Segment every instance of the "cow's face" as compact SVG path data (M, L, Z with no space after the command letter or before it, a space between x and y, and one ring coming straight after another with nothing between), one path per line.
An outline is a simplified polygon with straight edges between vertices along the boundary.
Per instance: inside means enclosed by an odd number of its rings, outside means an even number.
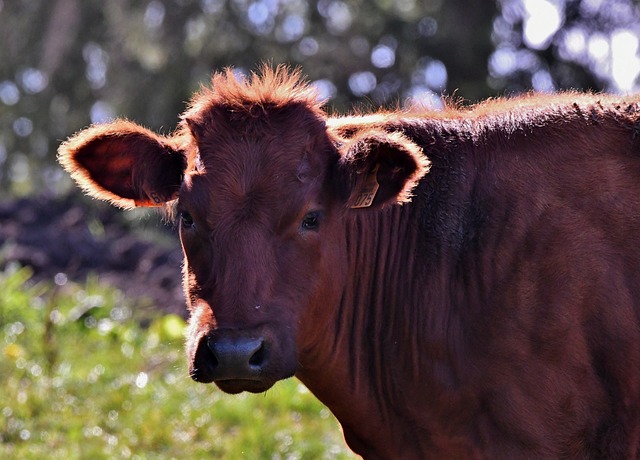
M426 169L426 162L416 146L403 136L374 130L352 134L341 140L327 130L323 116L299 103L281 107L254 107L243 114L218 106L187 112L178 136L163 138L131 123L121 121L89 128L66 142L59 151L62 164L90 194L122 206L157 205L174 201L185 260L183 270L185 291L191 316L186 346L193 380L216 383L224 392L263 392L279 380L295 374L301 353L306 353L330 333L332 315L339 304L346 276L344 218L350 212L376 212L350 209L358 205L373 208L404 198Z
M308 337L303 326L317 317L321 310L335 304L341 276L339 217L342 207L328 180L330 168L338 162L338 152L326 133L323 121L299 107L290 107L263 113L258 120L222 110L198 117L192 114L185 122L193 136L194 147L198 157L197 168L185 176L176 206L182 244L185 254L184 283L191 313L188 347L192 378L205 382L215 381L221 389L232 393L244 390L259 392L265 390L278 380L294 375L298 361L297 350Z

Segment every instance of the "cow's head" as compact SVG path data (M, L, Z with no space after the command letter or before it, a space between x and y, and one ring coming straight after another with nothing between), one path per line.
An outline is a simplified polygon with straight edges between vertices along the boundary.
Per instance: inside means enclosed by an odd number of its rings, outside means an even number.
M300 82L297 75L278 69L245 81L236 79L231 72L214 76L212 88L197 94L174 136L162 137L132 123L123 121L93 126L75 135L59 148L60 162L89 194L122 207L171 205L175 208L185 260L183 270L185 291L191 316L187 340L191 377L200 382L215 382L224 392L263 391L296 372L301 350L309 350L339 304L345 277L344 218L348 212L372 212L385 204L406 200L416 182L426 172L426 161L418 147L401 134L372 129L359 131L341 139L330 133L312 88ZM359 206L370 208L366 211L351 208Z

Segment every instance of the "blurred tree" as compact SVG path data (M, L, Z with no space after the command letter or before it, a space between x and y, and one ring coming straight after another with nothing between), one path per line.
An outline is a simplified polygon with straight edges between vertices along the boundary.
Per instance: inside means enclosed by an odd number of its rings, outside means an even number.
M532 88L543 91L573 88L627 93L639 90L638 75L640 71L640 3L636 0L500 0L501 13L494 22L493 32L496 49L489 61L490 84L495 89L519 92Z
M330 111L346 112L353 105L394 106L409 98L418 104L441 107L440 95L453 93L472 102L488 96L534 88L542 90L571 87L616 90L636 89L639 7L631 0L499 0L495 2L450 0L125 0L0 0L0 173L0 189L16 195L44 191L55 194L68 190L69 182L54 162L58 143L83 126L118 116L128 117L154 129L171 132L192 92L214 71L230 65L245 73L263 61L300 65L328 103ZM624 49L627 64L636 70L623 72L612 56Z

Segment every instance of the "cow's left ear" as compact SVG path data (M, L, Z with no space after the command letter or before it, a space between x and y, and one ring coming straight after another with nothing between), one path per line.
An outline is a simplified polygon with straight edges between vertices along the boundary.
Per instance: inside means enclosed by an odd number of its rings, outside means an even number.
M387 204L410 202L412 191L418 182L428 171L430 163L420 147L401 133L374 130L359 133L344 144L341 149L341 156L338 163L338 188L342 197L350 208L362 208L377 207Z
M92 126L76 134L59 147L58 158L61 164L87 193L97 198L105 200L124 208L131 208L137 206L159 206L176 198L181 185L187 162L184 153L181 149L179 138L160 136L134 123L122 120L118 120L111 123Z

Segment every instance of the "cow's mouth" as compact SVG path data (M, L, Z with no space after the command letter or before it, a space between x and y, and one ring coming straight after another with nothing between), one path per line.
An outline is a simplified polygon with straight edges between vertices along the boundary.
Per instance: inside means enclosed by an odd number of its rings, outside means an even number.
M213 382L224 392L230 394L237 394L246 391L252 393L261 393L266 391L272 387L275 382L266 382L261 380L239 379L227 379L225 380L220 380Z

